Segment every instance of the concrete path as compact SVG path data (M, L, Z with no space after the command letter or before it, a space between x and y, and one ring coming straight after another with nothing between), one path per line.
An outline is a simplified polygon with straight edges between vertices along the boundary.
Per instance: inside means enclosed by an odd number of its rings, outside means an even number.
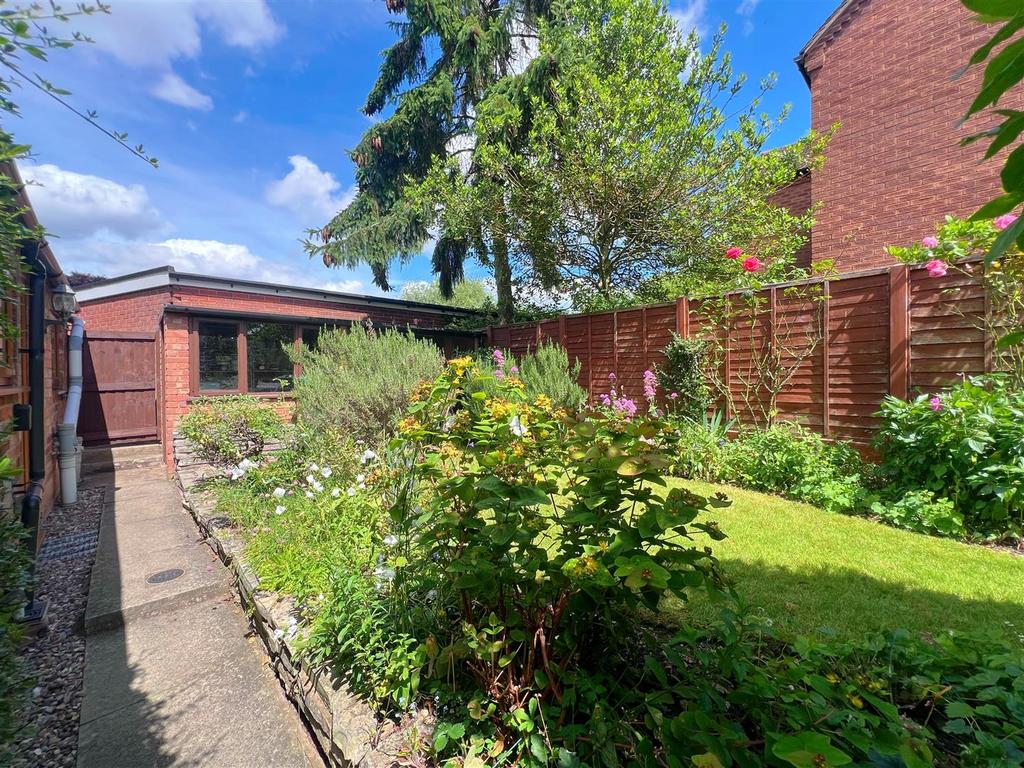
M289 704L256 641L249 637L249 622L233 598L229 573L201 540L191 517L183 510L177 487L167 478L158 450L136 448L87 454L83 483L105 487L106 497L85 620L87 634L84 691L79 733L78 768L137 768L182 766L214 768L313 768L323 765L294 708Z

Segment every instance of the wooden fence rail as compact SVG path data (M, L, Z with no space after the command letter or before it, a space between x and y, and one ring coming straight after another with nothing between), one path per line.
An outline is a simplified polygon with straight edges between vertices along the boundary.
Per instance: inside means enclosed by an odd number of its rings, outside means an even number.
M905 398L918 391L927 392L947 387L963 375L974 375L992 370L992 344L979 325L987 309L984 289L977 279L957 269L935 279L922 267L894 266L840 276L767 286L758 292L759 314L725 329L717 329L704 300L681 298L672 303L590 314L564 316L536 323L490 327L487 332L488 343L521 354L547 340L560 343L581 364L580 383L595 397L610 390L609 374L615 372L619 388L638 400L642 394L642 372L664 360L662 352L674 331L687 338L727 332L722 374L737 402L743 389L744 371L750 370L753 346L761 339L798 349L800 332L812 324L820 332L810 355L799 356L790 379L777 397L777 417L797 421L829 437L869 444L878 426L876 412L887 393ZM779 341L782 328L789 338Z

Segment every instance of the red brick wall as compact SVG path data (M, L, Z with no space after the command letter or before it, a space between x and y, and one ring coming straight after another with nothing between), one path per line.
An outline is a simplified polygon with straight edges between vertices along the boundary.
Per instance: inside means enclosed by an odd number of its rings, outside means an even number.
M80 313L86 324L86 335L90 328L115 331L155 332L159 325L164 305L170 302L170 289L165 287L125 295L82 302Z
M778 206L785 208L795 215L801 215L807 212L812 206L812 196L811 177L810 173L806 173L778 191L771 197L771 202ZM811 237L809 235L807 240L795 254L797 266L806 268L810 267L812 258L812 246Z
M813 129L824 131L837 120L842 126L827 150L825 167L812 175L812 198L823 203L813 234L813 258L834 258L841 272L892 263L884 251L885 245L911 243L930 233L945 214L968 215L998 191L999 159L980 163L984 146L958 147L961 138L986 126L975 121L957 129L957 122L979 90L981 69L975 68L956 82L950 78L992 33L995 27L976 23L958 0L859 0L805 56L811 81ZM1024 97L1019 89L1000 105L1021 107Z

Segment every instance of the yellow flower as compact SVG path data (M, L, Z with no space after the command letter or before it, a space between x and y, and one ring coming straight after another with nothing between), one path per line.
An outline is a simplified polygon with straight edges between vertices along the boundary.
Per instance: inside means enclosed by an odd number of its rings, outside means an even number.
M522 380L516 377L507 377L505 380L507 386L513 389L520 390L524 390L525 386Z
M833 673L829 673L826 675L826 679L830 684L835 685L840 682L840 678Z
M535 405L542 410L550 410L553 404L551 398L543 394L539 394L535 401Z
M401 433L408 433L414 431L419 425L418 421L413 417L408 417L401 420L398 426Z
M863 699L855 694L848 694L847 698L852 706L857 709L862 709L864 705Z
M474 365L473 357L468 356L457 358L455 358L448 361L449 367L454 371L456 376L460 377L469 369Z

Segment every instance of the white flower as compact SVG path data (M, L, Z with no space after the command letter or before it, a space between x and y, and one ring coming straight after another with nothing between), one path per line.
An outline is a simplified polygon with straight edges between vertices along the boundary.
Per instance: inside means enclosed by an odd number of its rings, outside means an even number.
M339 497L341 492L341 489L337 487L334 487L331 492L331 496L335 498Z
M394 535L388 535L383 539L383 543L387 546L395 546L398 542L398 538Z
M236 481L242 478L245 474L245 469L239 466L232 469L230 474L230 478L232 481Z
M364 474L358 474L355 479L358 484L362 484L365 483L366 478Z
M323 467L321 470L321 475L325 478L329 478L334 473L330 467Z
M239 464L239 468L246 470L258 467L257 463L250 460L249 458L244 458Z
M350 498L355 496L357 492L355 488L350 486L347 490L347 494Z
M426 598L428 602L434 602L437 598L438 594L436 589L432 589L426 594Z
M284 634L284 632L282 629L278 628L279 629L275 629L274 634L275 639L279 640L283 638Z
M526 428L522 423L518 414L512 418L510 425L510 429L513 434L519 437L524 436L527 432Z
M315 480L311 483L313 488L318 494L324 490L324 487L319 481Z
M275 498L280 499L284 497L287 493L285 489L281 487L276 487L272 494Z
M309 474L310 475L307 475L305 479L306 483L311 485L315 483L316 481L313 475Z
M314 498L314 494L310 491L306 491L305 494L306 497L311 499Z
M386 567L379 567L374 570L374 574L380 582L390 582L394 580L396 573L394 569Z
M376 453L371 449L368 448L361 454L360 459L361 464L365 464L378 458Z
M312 472L316 472L320 469L316 463L311 463L309 466L309 470Z
M282 515L286 510L285 506L281 505L277 505L275 509L275 514L278 515Z

